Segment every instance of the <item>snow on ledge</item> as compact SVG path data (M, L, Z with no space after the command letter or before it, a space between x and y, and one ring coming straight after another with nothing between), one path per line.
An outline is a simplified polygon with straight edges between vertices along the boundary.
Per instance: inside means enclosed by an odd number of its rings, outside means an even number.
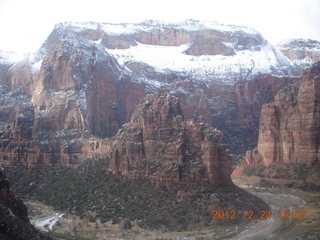
M233 25L210 21L202 21L189 19L184 21L179 22L161 21L153 20L149 20L139 23L109 23L87 22L68 22L60 23L55 26L57 28L61 27L63 28L67 27L71 28L75 31L80 32L87 29L94 30L100 29L108 34L113 35L124 35L133 34L137 32L146 31L146 32L156 30L154 29L160 30L165 28L170 27L177 29L188 31L209 30L214 30L224 32L235 32L239 31L244 32L248 34L255 35L259 35L259 33L254 29L243 26Z
M189 49L190 44L185 44L178 46L164 46L143 44L137 42L137 46L132 46L127 49L105 49L117 59L120 65L124 66L128 63L133 62L140 62L149 65L159 72L178 72L190 75L196 78L210 81L210 78L218 78L226 84L233 84L234 78L233 76L241 74L246 75L250 70L250 74L273 73L274 69L285 69L291 64L290 60L279 51L269 44L262 46L260 51L249 51L251 50L235 51L237 53L233 56L215 55L205 55L195 56L185 54L185 50Z
M40 220L31 221L32 224L37 228L41 230L46 232L50 230L52 230L53 226L65 215L63 214L56 213L54 216Z
M24 54L18 54L14 52L10 51L1 51L0 49L0 64L12 64L22 60L26 57L25 56Z

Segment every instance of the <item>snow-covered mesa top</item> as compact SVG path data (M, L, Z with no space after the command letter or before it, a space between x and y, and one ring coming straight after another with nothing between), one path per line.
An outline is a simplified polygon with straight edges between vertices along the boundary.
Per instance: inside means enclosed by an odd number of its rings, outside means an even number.
M92 58L91 53L84 53L85 49L81 46L95 45L97 52L102 54L95 54L95 58L112 55L118 62L123 67L130 71L128 63L137 62L151 66L155 71L165 73L173 72L185 76L189 76L198 80L210 82L217 81L224 84L233 84L239 80L249 80L253 76L261 74L272 74L278 76L283 76L290 73L290 69L294 64L276 48L263 39L258 31L242 26L228 25L215 22L188 20L181 22L163 22L150 20L140 23L100 23L90 22L80 23L70 22L57 24L56 29L64 28L62 41L71 41L65 46L69 46L85 55L84 59ZM217 31L224 32L226 36L232 36L228 42L222 42L222 38L218 40L233 52L231 56L219 55L190 55L185 52L192 46L194 39L189 43L176 46L169 46L145 44L138 42L134 36L127 49L113 49L107 48L105 44L106 40L105 35L113 35L118 36L120 40L123 35L128 35L141 32L154 31L158 33L169 27L194 32L208 29ZM37 52L30 54L28 59L33 74L38 73L48 50L45 44ZM100 30L106 33L101 35L102 39L90 40L86 38L86 34L77 34L89 29L94 30ZM243 36L244 42L247 39L262 40L255 46L251 43L245 48L241 48L240 42L237 41ZM58 30L57 34L62 34ZM135 40L137 44L132 44ZM7 57L5 59L11 59Z
M284 49L284 50L288 49L295 50L306 50L311 51L320 52L320 42L316 40L308 39L287 39L277 44L277 45L280 49Z
M267 44L261 47L260 51L253 51L249 50L237 51L235 55L231 56L217 55L206 55L194 56L185 54L185 51L191 46L188 44L177 46L168 46L150 45L137 43L137 46L132 46L128 49L107 49L118 61L123 66L131 62L138 62L146 64L152 67L159 72L175 72L194 77L202 80L209 81L219 80L219 82L227 84L232 84L240 78L243 80L250 75L269 73L274 75L281 74L283 70L286 70L291 63L289 59L271 45Z
M227 84L232 84L240 79L250 79L250 77L259 74L271 74L279 76L283 76L292 65L291 61L278 50L266 41L256 48L244 50L240 50L237 42L223 42L228 48L232 48L236 54L231 56L217 55L205 55L195 56L184 53L192 44L192 42L178 46L149 45L136 41L137 44L126 49L110 49L105 48L106 52L112 55L118 60L119 64L125 67L127 63L136 62L146 64L152 67L158 72L174 72L210 82L216 81ZM126 35L142 32L150 32L154 31L158 33L166 28L170 28L179 29L191 32L205 30L214 30L230 34L237 33L237 37L242 34L247 37L255 39L261 39L260 33L250 28L239 26L222 24L216 22L189 20L181 22L165 22L149 20L141 23L97 23L93 22L81 23L69 22L56 25L56 28L66 28L76 32L80 32L88 29L95 30L102 30L105 34L117 36ZM101 40L95 41L93 44L102 45Z
M137 32L146 31L151 31L155 29L159 29L167 27L172 27L178 29L189 31L196 31L208 29L224 32L233 32L240 31L244 32L248 34L259 34L256 30L243 26L229 25L217 22L207 21L201 21L189 19L181 22L167 22L161 21L149 20L139 23L108 23L86 22L70 22L60 23L55 26L58 27L69 27L75 30L81 31L85 29L91 29L93 30L100 29L108 34L113 35L132 34Z

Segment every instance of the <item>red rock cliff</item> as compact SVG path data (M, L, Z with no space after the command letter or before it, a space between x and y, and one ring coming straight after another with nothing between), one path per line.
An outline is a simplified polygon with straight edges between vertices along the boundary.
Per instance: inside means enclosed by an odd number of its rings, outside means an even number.
M278 78L271 75L259 76L252 72L259 65L238 63L219 73L218 69L209 67L204 75L198 75L192 69L180 72L159 70L146 63L133 59L122 64L111 50L115 48L122 49L137 46L137 42L148 45L171 46L178 46L182 44L189 44L183 55L192 55L192 61L205 55L218 57L224 55L223 59L245 51L250 51L255 54L269 45L258 32L233 26L215 29L200 22L191 20L181 25L146 22L138 25L115 24L93 24L97 27L85 27L86 24L58 24L40 49L27 60L13 64L0 64L0 146L4 149L0 153L0 162L6 165L19 162L31 166L49 166L57 164L68 166L79 164L82 154L94 152L87 142L90 137L104 138L114 136L124 123L128 122L137 104L141 102L147 93L154 93L164 88L179 98L183 114L187 120L193 118L200 122L208 123L222 131L234 154L242 154L257 143L259 115L262 104L271 101L276 91L292 81L288 78ZM288 71L288 63L278 52L275 56L279 65L275 66L278 73ZM123 34L110 34L115 26L119 29L134 29ZM203 59L204 63L210 59Z
M38 69L31 73L34 63L29 66L25 61L14 65L8 72L6 67L0 73L0 145L2 150L0 154L0 163L4 165L22 164L30 167L59 165L71 166L79 163L84 159L79 155L93 152L88 147L90 141L89 136L106 137L112 137L122 125L129 120L135 107L146 95L144 86L135 82L130 78L125 70L121 68L113 58L101 48L96 47L95 43L85 38L79 38L76 33L57 28L51 33L39 54L43 54Z
M172 96L165 94L158 94L155 96L149 96L143 104L139 105L130 122L124 126L112 140L110 154L111 162L109 167L112 172L116 173L118 172L125 176L130 178L143 177L147 177L156 185L163 185L175 189L181 190L192 189L199 185L224 186L222 185L231 184L230 176L232 168L232 159L226 152L226 146L223 140L223 136L220 131L210 128L206 124L198 123L193 120L184 120L178 99Z
M246 153L246 164L262 164L268 166L272 164L283 163L296 163L301 162L309 164L319 162L320 158L319 143L320 145L320 63L318 63L304 72L302 82L300 86L297 84L291 85L278 92L274 99L274 103L268 104L264 104L261 111L261 115L259 131L259 138L257 148Z

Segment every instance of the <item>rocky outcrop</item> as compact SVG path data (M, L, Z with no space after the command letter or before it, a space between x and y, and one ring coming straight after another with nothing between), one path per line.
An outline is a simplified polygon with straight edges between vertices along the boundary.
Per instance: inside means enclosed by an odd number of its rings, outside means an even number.
M0 119L3 119L1 138L1 143L3 150L0 155L5 165L21 162L31 167L56 165L71 166L76 165L82 161L87 154L93 153L87 149L86 138L95 133L99 136L113 135L132 113L133 109L145 93L143 86L126 79L109 82L107 80L99 81L105 75L101 74L101 78L97 78L96 84L92 84L88 92L88 99L84 99L87 105L81 105L83 98L78 98L76 91L66 90L55 92L48 89L39 95L45 94L48 100L36 107L32 105L20 105L20 110L10 105L0 110ZM186 119L196 119L200 122L211 124L225 133L227 141L230 143L232 152L239 154L256 144L258 133L258 127L261 105L269 101L277 90L295 81L289 78L278 78L267 75L250 81L245 81L235 86L217 85L208 86L191 80L185 80L165 89L180 100L182 112ZM114 98L115 102L108 100ZM115 88L110 89L114 84Z
M125 124L112 139L88 138L79 138L61 134L58 138L46 141L33 139L32 130L33 122L28 120L34 116L32 107L20 111L13 125L9 125L1 134L2 164L9 166L15 165L20 166L22 162L28 168L58 166L72 167L79 164L85 159L95 156L110 158L109 171L130 179L142 177L149 179L155 186L164 186L173 190L192 191L201 186L208 186L217 187L231 184L230 176L232 169L232 159L228 152L227 146L224 142L222 133L216 129L210 128L209 124L205 123L208 103L204 95L200 97L193 119L185 120L183 112L178 98L165 92L148 96L143 103L138 106L129 123Z
M56 28L51 34L37 54L29 59L15 64L9 69L5 68L0 80L0 144L2 148L0 155L1 164L8 165L23 164L29 166L50 166L54 165L71 166L80 163L83 159L80 154L85 153L82 149L87 149L87 144L85 140L93 136L105 138L113 136L121 126L129 120L135 107L146 95L145 86L134 81L102 47L97 47L95 43L88 39L78 37L77 33L64 29Z
M63 28L56 28L48 38L45 44L46 53L35 81L31 102L37 109L35 112L35 131L46 131L75 130L84 135L87 130L88 134L100 137L108 137L113 136L122 125L129 120L134 108L146 95L144 87L132 81L131 80L125 70L121 68L113 58L100 46L91 41L91 37L85 38L80 38L77 33Z
M224 133L225 138L228 143L233 154L244 154L247 150L256 146L258 135L261 106L266 103L271 102L277 92L284 87L301 80L297 78L277 77L269 75L263 75L250 80L239 81L238 84L232 86L217 84L208 85L192 80L183 80L170 87L167 91L179 99L182 111L186 119L194 118L200 121L210 124Z
M13 239L18 240L35 239L39 239L50 240L51 238L41 233L32 226L29 219L27 209L22 200L16 197L12 192L10 188L10 184L5 175L4 169L0 167L0 238L4 240L8 240Z
M101 43L110 49L126 49L132 46L136 46L137 42L150 45L171 46L177 46L192 43L185 53L195 56L204 55L222 55L229 56L235 54L234 49L248 50L254 48L258 45L264 44L264 40L260 34L250 29L208 22L203 22L195 20L189 20L179 23L167 23L149 20L138 24L102 24L98 26L91 25L91 29L84 32L84 36L88 36L88 32L93 33L99 38L92 38L96 40L101 39ZM85 24L64 23L59 25L61 27L68 26L76 29L82 26L86 27ZM120 39L118 34L122 34ZM233 45L235 46L227 46L229 44Z
M282 42L277 45L281 52L291 60L295 66L296 70L302 73L303 70L312 66L312 64L316 63L320 61L320 42L316 40L308 39L291 39Z
M285 41L278 44L279 49L291 60L294 61L301 61L305 60L308 61L307 58L309 58L313 64L319 61L320 61L320 42L316 40L306 39L291 39L286 41Z
M71 23L57 24L41 48L26 60L16 63L0 62L0 145L3 150L0 154L0 161L6 165L22 163L28 166L50 166L54 165L73 166L79 164L87 154L91 155L87 142L94 137L98 143L101 138L112 137L130 118L137 104L141 102L148 93L154 94L162 89L179 98L185 119L195 119L199 122L207 123L223 131L233 153L242 154L256 144L260 109L262 104L270 101L276 91L293 81L288 77L276 77L269 74L279 74L285 76L290 75L290 62L257 32L249 28L192 20L175 24L149 21L137 24ZM167 68L158 67L160 56L165 56L164 63L174 57L174 62ZM122 50L134 50L133 55L128 57ZM147 61L136 57L147 56Z
M247 148L256 146L258 138L260 114L262 105L271 102L278 91L283 88L300 80L297 78L277 77L269 75L264 75L256 78L251 81L242 81L237 84L234 89L236 105L235 109L231 118L229 116L227 124L222 123L221 130L224 130L229 133L228 135L234 138L230 141L235 141L238 152L245 152ZM219 121L223 122L223 118ZM227 127L223 127L223 125L227 125Z
M119 173L124 176L130 178L145 177L149 179L156 185L163 185L169 188L177 190L188 190L190 191L200 185L222 186L231 184L230 175L232 167L232 160L227 151L227 147L224 142L222 133L209 127L203 123L198 123L193 120L185 120L178 99L164 93L154 96L150 96L146 98L145 102L137 107L137 110L132 117L130 122L123 127L111 141L110 164L109 168L114 174Z
M320 141L320 63L318 63L311 68L305 71L303 75L302 83L291 85L278 92L274 99L273 103L263 105L261 112L261 116L259 130L259 138L257 148L246 153L246 164L253 165L261 164L267 166L272 164L293 163L306 163L310 165L315 163L319 163L320 157L319 147Z

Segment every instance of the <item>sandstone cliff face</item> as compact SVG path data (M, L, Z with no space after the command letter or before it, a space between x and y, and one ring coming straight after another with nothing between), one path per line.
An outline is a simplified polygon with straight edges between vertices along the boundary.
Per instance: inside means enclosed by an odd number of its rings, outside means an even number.
M112 82L105 79L106 74L101 74L88 89L85 94L78 98L79 92L72 90L60 90L56 92L49 89L33 94L34 107L28 104L20 109L10 105L1 109L0 118L7 124L2 124L2 139L3 151L0 155L6 166L21 161L29 166L49 166L59 164L65 166L74 166L83 160L87 153L93 153L87 150L86 138L92 134L99 136L112 136L121 127L122 123L127 122L140 98L146 94L142 85L132 82L126 78ZM261 105L269 101L278 89L292 82L292 79L267 76L250 81L246 81L235 86L215 85L208 86L194 81L182 81L165 88L180 100L182 112L186 119L195 119L200 122L211 124L224 132L233 153L241 153L256 144L258 133L258 125ZM43 96L44 101L37 104L35 96ZM96 76L101 71L97 69Z
M56 28L36 55L27 60L12 65L4 65L1 72L0 103L0 134L2 150L0 154L1 164L8 165L23 164L31 167L36 166L50 166L54 165L71 166L78 164L84 159L80 156L86 148L87 144L83 139L90 136L105 137L112 137L122 125L129 120L136 105L143 99L146 94L144 86L133 81L129 76L107 52L90 40L94 36L88 36L89 39L78 37L76 32L71 32L65 29Z
M87 130L90 134L101 137L109 137L114 135L121 125L128 121L136 104L144 98L145 94L144 87L131 81L125 70L120 68L116 61L103 49L90 40L92 36L88 34L87 38L80 38L76 32L69 31L65 29L56 28L46 41L46 54L36 79L31 101L33 106L37 107L36 115L36 130L40 131L47 130L55 131L76 129L83 134ZM42 127L40 121L48 124Z
M288 85L299 81L299 78L282 78L269 75L263 75L248 81L242 81L233 86L229 86L216 84L210 85L200 84L195 81L184 81L175 85L170 92L180 100L182 112L187 120L193 118L210 124L223 132L226 140L230 146L232 153L237 154L244 154L247 150L256 146L258 137L260 113L262 105L272 101L275 95L279 90Z
M306 39L291 39L286 41L285 41L278 44L278 46L281 52L291 60L299 72L300 70L301 74L303 70L312 66L312 64L316 63L320 61L320 42L316 40Z
M268 166L272 164L285 163L306 163L310 165L319 162L320 156L319 148L320 130L320 106L319 102L320 98L320 65L319 63L304 72L301 85L295 84L279 91L275 97L274 103L263 105L261 112L258 146L252 151L246 152L246 164L262 164Z
M320 61L320 42L316 40L306 39L291 39L278 44L279 49L290 59L293 61L303 60L307 58L311 58L309 59L314 63Z
M58 24L39 51L34 54L27 60L21 62L0 65L0 144L4 150L0 153L0 161L7 165L22 162L28 166L49 166L59 164L65 166L72 166L78 164L86 154L93 154L89 149L87 142L90 137L102 138L114 136L120 127L129 121L136 106L149 93L155 93L161 88L179 98L183 114L186 119L195 119L200 122L207 123L223 131L233 153L242 154L256 144L258 123L261 104L269 102L277 90L291 82L290 78L279 78L272 76L260 77L260 64L267 73L288 73L288 61L263 39L260 34L250 29L233 26L209 24L190 20L181 25L150 22L139 24ZM176 54L189 58L185 70L160 69L148 62L138 61L134 57L122 63L121 55L114 54L113 50L129 50L142 44L147 48L158 47L167 51L165 47L181 49L181 44L186 47ZM268 53L274 61L254 64L255 55ZM232 64L227 66L215 65L229 58ZM200 66L200 73L188 65ZM181 65L180 58L171 65ZM145 56L153 56L153 53L145 52ZM241 63L232 60L241 57Z
M10 166L15 165L21 166L21 162L27 167L48 167L56 165L70 167L75 166L87 158L95 156L110 158L109 170L115 174L119 173L126 178L133 178L144 177L150 179L155 186L164 186L174 190L191 191L200 186L209 186L216 187L231 184L230 176L232 169L232 159L229 154L221 132L208 126L205 122L204 115L208 104L203 94L199 100L196 111L198 115L194 115L194 119L185 120L179 99L163 91L162 93L148 96L143 103L138 106L129 123L125 124L112 139L86 138L77 138L76 136L62 135L55 138L49 137L47 141L40 140L47 135L41 136L37 139L33 138L33 125L34 107L21 109L13 124L9 124L1 133L1 164Z
M236 105L236 109L232 119L228 123L229 128L235 132L230 134L229 135L233 136L237 136L240 141L236 143L243 150L248 149L248 146L252 147L256 145L258 138L259 124L261 108L263 104L271 102L278 91L288 85L299 81L299 78L281 78L268 75L264 75L256 78L251 81L245 81L241 82L235 86L234 90L235 94ZM227 132L231 130L226 129ZM238 131L238 135L236 132L234 131Z
M11 65L5 64L1 64L0 62L0 84L2 87L4 86L8 86L9 84L9 78L8 74L10 66ZM3 90L5 89L1 89Z
M120 173L129 178L145 177L150 179L156 185L162 185L177 190L189 190L193 189L198 185L202 185L221 186L231 184L230 175L232 168L232 160L226 152L226 146L223 141L223 136L221 132L213 129L202 123L198 123L193 120L184 120L183 114L178 99L172 96L162 93L152 96L147 97L144 103L138 106L137 110L132 117L131 121L122 128L112 140L110 156L111 162L109 168L114 173Z
M230 56L235 54L233 47L228 46L228 43L233 44L236 49L247 50L264 44L264 40L260 34L251 32L249 33L243 32L240 28L238 32L235 26L225 31L218 28L222 27L217 25L217 29L212 29L204 24L196 20L190 20L185 22L181 25L177 24L167 24L159 22L147 21L138 25L133 24L113 25L111 24L103 26L106 30L106 32L115 28L119 28L119 32L123 31L121 39L115 34L101 34L102 43L109 49L126 49L137 45L137 42L150 45L171 46L178 46L184 44L192 43L185 53L195 56L204 55L221 55ZM101 33L101 28L97 27L96 34ZM138 31L130 31L129 29L138 29ZM230 26L223 26L227 28ZM123 29L128 28L128 30Z
M306 61L305 64L311 64L320 61L320 53L318 52L306 49L283 49L282 51L290 60L298 62L299 61Z

